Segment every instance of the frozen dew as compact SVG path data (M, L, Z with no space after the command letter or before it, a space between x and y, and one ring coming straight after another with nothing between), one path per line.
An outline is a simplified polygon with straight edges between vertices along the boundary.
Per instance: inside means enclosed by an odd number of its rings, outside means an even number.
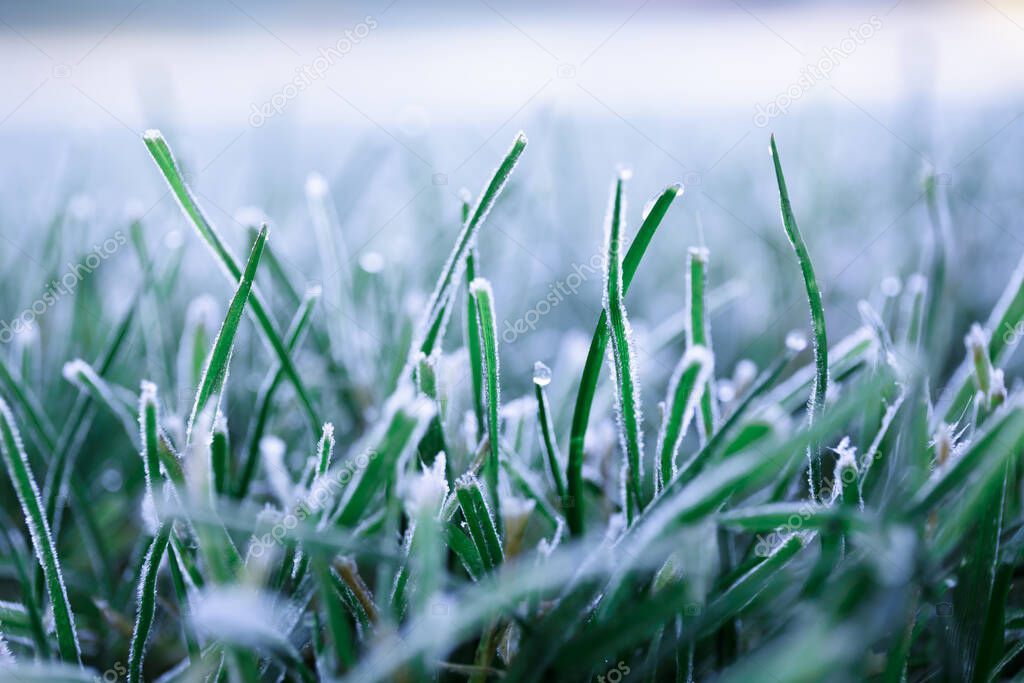
M437 515L448 495L449 487L445 474L446 466L446 456L443 451L438 453L430 467L423 467L420 473L414 475L408 485L404 502L406 511L411 518Z
M536 361L534 365L533 381L537 386L544 387L550 384L552 377L551 369L547 365L540 361Z
M72 219L79 222L84 222L89 220L95 215L95 202L91 196L84 194L77 194L70 199L68 205L68 211Z
M318 201L323 199L328 194L328 184L324 176L319 173L313 172L308 175L305 184L305 192L308 199Z
M139 514L148 535L152 536L156 534L159 526L159 520L153 496L147 491L140 500Z
M385 260L382 254L376 251L368 251L360 256L359 261L359 265L362 270L369 274L377 274L381 272L385 265Z
M184 243L184 233L180 230L169 230L165 235L163 240L164 246L173 251L182 247Z
M121 490L123 485L123 478L121 473L117 468L111 467L107 467L103 472L100 478L100 482L103 488L107 491L113 493Z
M889 276L884 278L880 284L880 290L883 296L887 298L892 298L898 296L902 289L902 284L899 278L895 276Z
M238 586L208 589L194 604L193 620L198 631L211 638L223 639L229 642L256 647L278 642L282 637L276 626L278 616L270 599L253 588Z
M791 351L799 353L807 348L807 339L805 334L801 331L793 330L788 333L785 339L785 346Z

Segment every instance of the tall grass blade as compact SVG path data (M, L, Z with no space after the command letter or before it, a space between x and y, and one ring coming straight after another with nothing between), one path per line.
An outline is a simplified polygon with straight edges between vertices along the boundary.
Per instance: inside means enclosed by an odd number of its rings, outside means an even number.
M479 482L474 475L468 474L461 477L456 481L455 491L465 519L465 525L484 564L484 571L493 571L504 561L504 554L495 518L491 508L484 499Z
M144 142L183 211L212 250L230 279L235 282L242 280L243 272L236 259L224 243L202 211L184 180L183 175L168 144L159 131L149 129L144 136ZM312 404L310 397L284 344L277 332L258 291L253 291L251 309L267 341L273 349L286 374L290 379L303 406L311 429L315 431L321 423Z
M688 348L699 346L713 353L710 337L710 324L706 293L709 253L707 249L702 247L691 247L688 251L687 288L687 312L686 343ZM712 366L699 394L700 406L700 418L698 423L702 444L714 433L718 417L718 405L713 389L713 374L714 370Z
M625 310L622 256L622 234L625 229L625 200L623 194L624 183L628 175L621 171L614 184L606 220L606 263L604 309L607 317L612 345L611 363L614 382L620 444L625 461L623 469L622 504L626 509L629 524L644 509L642 486L644 456L640 392L631 327Z
M470 293L475 303L480 331L484 394L486 405L488 449L489 455L485 463L484 475L487 485L490 502L494 509L495 521L499 529L503 528L501 519L498 488L500 468L500 442L499 419L500 409L498 352L497 347L497 328L492 289L490 283L482 278L477 278L470 286Z
M433 292L420 328L424 340L413 347L429 356L437 337L437 329L443 318L457 283L458 276L465 264L466 257L475 241L480 228L487 217L508 181L527 145L527 140L524 134L520 132L481 194L469 217L464 222L463 227L447 260Z
M538 415L537 420L540 427L540 433L541 441L557 496L561 505L565 505L567 501L567 491L562 472L562 465L551 415L551 411L546 389L551 380L551 372L549 368L538 360L535 364L533 378Z
M272 409L274 396L285 376L284 369L278 363L275 368L269 371L261 384L257 398L255 418L246 440L246 454L240 470L234 492L235 497L239 499L245 498L259 462L259 446L265 431ZM313 308L321 293L320 288L312 288L306 292L286 332L286 347L289 354L295 351L309 326ZM269 256L271 252L265 248L265 254Z
M28 526L37 559L42 569L53 612L60 656L65 662L81 664L81 655L76 628L55 546L43 508L37 484L29 464L14 417L6 401L0 397L0 450Z
M168 541L171 530L171 521L165 521L160 526L147 552L142 569L138 591L137 615L129 652L128 679L129 683L139 683L142 679L143 661L153 622L157 598L157 578L161 562L168 545Z
M19 583L30 634L38 657L45 660L51 658L51 648L49 638L43 623L43 610L38 602L31 581L28 570L23 559L28 553L21 535L7 524L8 520L5 514L0 529L0 538L2 538L6 557L10 558L10 562L14 570L14 577ZM8 623L2 623L6 629Z
M206 408L211 397L221 395L226 381L230 359L234 345L234 339L253 285L254 279L268 234L268 229L265 225L261 230L251 252L244 271L229 305L227 313L207 359L188 422L186 442L190 440L196 418Z
M810 308L814 343L815 371L815 378L808 405L808 420L810 424L824 411L829 379L828 348L824 309L822 299L808 250L798 227L792 209L788 192L774 135L772 135L770 145L780 198L781 212L786 233L799 261ZM808 452L809 468L809 483L812 499L816 497L821 489L822 477L818 447L812 444Z
M656 461L659 465L657 481L659 489L674 477L677 471L676 456L700 397L707 387L712 371L714 359L709 351L703 346L690 346L678 363L670 380L666 402L664 422L659 434L656 456ZM705 416L702 407L701 420Z
M582 373L574 409L570 433L569 452L566 468L568 526L573 535L583 535L585 514L583 467L585 440L591 410L609 335L607 313L602 310L594 332ZM642 258L673 201L683 193L682 185L671 185L656 198L641 225L622 261L622 295L626 294Z

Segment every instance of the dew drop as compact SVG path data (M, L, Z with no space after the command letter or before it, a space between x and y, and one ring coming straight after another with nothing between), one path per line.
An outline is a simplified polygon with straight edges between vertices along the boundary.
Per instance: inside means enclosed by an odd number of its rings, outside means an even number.
M785 342L787 348L798 353L807 347L807 339L803 332L795 330L787 334Z
M536 361L534 367L533 381L536 385L543 387L549 385L551 381L551 369L542 362Z
M373 251L369 251L362 255L359 260L360 267L366 272L370 274L377 274L382 270L385 264L384 258L379 252Z
M121 490L123 482L122 476L119 470L113 467L109 467L103 471L100 479L102 487L109 492L116 492Z

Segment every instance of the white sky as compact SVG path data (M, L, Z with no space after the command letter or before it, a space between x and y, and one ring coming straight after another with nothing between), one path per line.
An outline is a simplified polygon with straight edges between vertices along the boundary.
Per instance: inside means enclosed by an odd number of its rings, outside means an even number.
M590 15L559 16L526 10L481 8L467 20L463 12L421 23L415 13L424 11L402 0L375 18L380 25L310 87L285 104L289 122L381 126L412 137L436 124L501 122L545 105L585 115L670 117L725 111L751 113L796 82L804 65L820 60L826 47L839 47L849 31L877 16L882 28L837 63L830 78L804 90L797 105L824 100L867 110L923 89L958 106L1018 96L1024 89L1024 4L1000 0L922 6L910 2L849 8L775 10L758 5L750 12L723 2L729 10L666 13L654 3L631 3ZM145 4L118 25L91 25L77 31L0 24L0 126L127 127L137 132L148 126L153 111L169 107L184 125L246 125L253 107L281 91L300 67L312 64L318 48L334 44L357 20L306 21L279 26L264 17L242 11L229 29L189 33L176 28L161 33L146 19Z

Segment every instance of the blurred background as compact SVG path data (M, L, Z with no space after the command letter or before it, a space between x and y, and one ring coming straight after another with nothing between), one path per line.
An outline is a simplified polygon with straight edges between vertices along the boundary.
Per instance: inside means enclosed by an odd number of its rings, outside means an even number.
M619 165L631 167L629 222L635 230L646 202L672 182L686 186L643 264L627 304L642 341L683 307L686 247L704 242L710 250L714 341L722 375L740 358L769 359L792 327L806 328L806 304L796 263L782 228L768 146L770 132L777 134L796 212L826 293L829 330L835 340L859 326L858 299L881 305L881 289L923 267L932 232L922 178L935 177L939 215L951 241L949 305L962 313L946 329L955 357L969 318L984 320L1024 250L1020 158L1024 129L1024 3L1008 0L940 2L672 2L657 0L548 3L498 0L327 2L121 0L101 3L0 1L0 231L6 319L32 303L45 288L44 251L58 249L70 262L141 215L155 257L185 249L180 310L163 312L178 329L188 300L206 292L225 302L230 287L176 208L140 139L144 129L161 128L188 171L199 200L238 253L248 239L241 207L255 207L270 218L273 244L295 286L322 283L325 306L342 306L318 250L306 197L309 174L323 174L340 227L339 258L347 273L387 280L386 307L418 313L459 228L460 188L476 193L519 129L529 135L531 146L481 236L481 272L497 284L499 328L520 330L503 338L504 379L528 386L533 360L553 361L573 329L588 336L601 307L599 263L609 185ZM139 275L138 261L126 249L104 260L93 286L129 299ZM371 346L397 345L397 329L358 307L343 314ZM664 380L679 351L640 362ZM57 243L38 239L57 222ZM558 285L575 272L573 294Z

